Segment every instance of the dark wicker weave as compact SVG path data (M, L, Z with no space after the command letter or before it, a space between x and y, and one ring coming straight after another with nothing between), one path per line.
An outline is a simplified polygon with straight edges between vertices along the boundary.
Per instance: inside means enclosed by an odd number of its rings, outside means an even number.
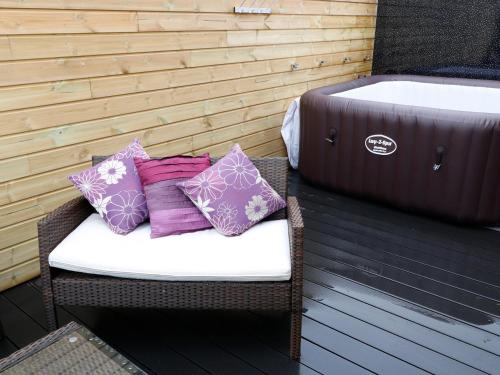
M290 280L281 282L222 282L198 281L180 282L143 280L108 277L60 270L49 266L48 259L50 252L94 210L84 198L77 198L58 208L38 223L40 259L44 301L49 327L54 330L57 326L55 304L64 305L117 307L248 310L266 310L287 311L291 314L290 357L296 359L300 358L303 260L303 222L296 197L287 198L288 207L270 216L269 220L287 218L289 225L289 232L292 267L292 275ZM254 158L252 160L262 175L281 196L287 197L287 182L288 164L286 158ZM102 160L102 156L93 160L95 164Z
M30 375L35 374L39 375L74 374L89 374L96 375L121 374L128 375L133 374L140 375L147 374L97 337L87 329L74 322L70 323L10 355L0 360L0 373L7 375Z

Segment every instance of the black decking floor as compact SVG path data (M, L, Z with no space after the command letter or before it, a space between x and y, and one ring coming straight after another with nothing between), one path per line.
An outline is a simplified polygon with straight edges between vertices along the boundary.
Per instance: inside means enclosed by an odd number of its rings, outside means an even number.
M362 374L372 373L405 375L418 373L457 374L500 373L500 233L485 229L464 228L328 192L309 185L293 173L290 179L290 194L298 196L305 220L305 260L302 356L300 363L288 360L288 323L285 316L242 313L120 310L91 308L60 308L59 313L60 323L75 320L87 326L102 338L150 372L162 374ZM0 318L6 335L0 342L0 357L8 354L47 333L39 284L36 279L0 294Z

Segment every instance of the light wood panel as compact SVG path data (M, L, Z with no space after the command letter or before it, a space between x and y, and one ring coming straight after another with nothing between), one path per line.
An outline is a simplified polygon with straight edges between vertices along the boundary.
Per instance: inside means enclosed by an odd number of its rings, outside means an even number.
M19 284L29 280L39 275L40 269L38 258L35 258L23 263L16 266L0 272L0 290L4 290L15 286Z
M313 15L249 14L203 13L149 12L125 12L46 10L14 10L8 9L0 11L0 33L9 35L28 34L102 33L111 32L191 31L228 30L259 30L282 29L319 28L368 27L375 27L374 16L334 15Z
M15 224L36 217L41 216L50 212L61 205L62 203L78 196L80 194L74 188L69 187L64 189L50 192L50 193L35 197L11 204L0 207L0 213L2 220L0 224L0 228Z
M374 27L374 17L368 16L324 16L284 15L242 14L223 14L177 13L155 12L140 12L137 14L139 31L173 31L196 30L257 30L280 29L320 28L367 27Z
M39 85L33 85L13 86L0 88L0 111L4 111L38 106L49 105L59 103L89 99L92 97L90 80L76 80L74 81L60 81Z
M94 34L32 35L12 36L0 37L0 61L7 60L16 60L40 58L73 57L91 55L100 55L187 50L279 44L297 43L328 42L335 40L352 40L373 37L373 30L317 29L295 29L293 30L247 30L225 31L146 33L126 33Z
M109 154L124 147L134 138L139 138L150 155L213 153L221 156L237 141L251 156L284 155L286 151L279 133L284 113L292 100L309 89L354 79L361 75L370 74L377 5L375 0L328 1L324 0L278 0L272 3L272 15L233 14L233 8L239 1L222 0L4 0L0 2L0 291L39 274L36 222L50 211L79 194L69 183L67 176L88 167L93 154Z
M194 0L190 1L182 0L61 0L3 0L0 4L0 8L26 8L41 9L45 8L56 9L91 10L114 10L159 11L214 13L232 13L236 1L228 0ZM307 0L280 0L269 3L274 14L301 14L326 15L330 14L353 15L376 15L376 0L351 0L347 2L339 1Z
M285 146L281 137L266 143L247 149L246 152L247 154L253 156L282 156L286 151Z
M82 11L78 12L70 11L44 10L13 10L9 9L0 11L0 34L43 34L66 33L89 33L112 32L131 32L138 31L138 26L137 13L131 12L90 12Z
M9 248L0 251L0 272L9 269L18 265L25 262L35 258L38 256L38 239L33 239L18 244Z

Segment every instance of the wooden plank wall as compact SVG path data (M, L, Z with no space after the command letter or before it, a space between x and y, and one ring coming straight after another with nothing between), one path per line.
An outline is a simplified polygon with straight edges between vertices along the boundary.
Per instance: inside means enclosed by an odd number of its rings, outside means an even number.
M272 15L236 15L232 10L241 0L0 0L0 291L38 275L36 223L42 216L79 193L68 184L67 175L89 166L92 154L111 154L138 137L151 155L208 152L221 155L237 140L250 155L285 155L279 131L284 112L291 100L311 88L353 79L362 74L370 74L376 16L376 0L329 1L325 0L272 0Z

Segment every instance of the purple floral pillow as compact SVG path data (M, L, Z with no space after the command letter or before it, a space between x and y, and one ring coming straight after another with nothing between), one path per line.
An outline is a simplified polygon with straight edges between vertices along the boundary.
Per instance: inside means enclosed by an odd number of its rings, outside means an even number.
M218 231L223 234L229 236L239 235L266 217L286 206L285 200L261 177L259 172L250 160L243 152L237 143L227 155L212 166L191 179L177 184L180 189L184 192Z
M144 192L134 162L134 157L150 159L136 138L126 149L119 152L100 163L79 173L69 176L69 180L74 184L105 221L113 232L120 234L127 234L133 230L148 217L148 212Z

